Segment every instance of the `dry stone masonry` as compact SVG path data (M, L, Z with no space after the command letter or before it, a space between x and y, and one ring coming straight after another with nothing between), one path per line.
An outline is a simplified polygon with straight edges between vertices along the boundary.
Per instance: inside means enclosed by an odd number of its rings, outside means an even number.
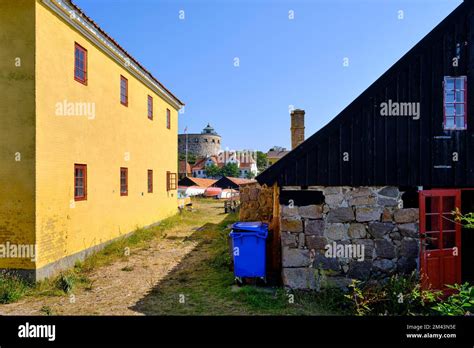
M308 190L322 191L325 203L318 205L297 206L289 202L280 206L281 221L282 275L284 286L296 289L319 289L329 287L347 287L353 279L384 279L395 273L407 274L417 269L419 247L418 230L419 213L417 208L403 208L401 193L397 187L309 187ZM288 187L290 191L302 189L298 187Z

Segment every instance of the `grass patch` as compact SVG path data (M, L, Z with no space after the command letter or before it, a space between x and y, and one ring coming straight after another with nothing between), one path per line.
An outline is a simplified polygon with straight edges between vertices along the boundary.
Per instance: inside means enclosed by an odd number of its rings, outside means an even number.
M208 224L200 231L193 234L192 239L199 243L196 249L191 253L162 281L139 303L135 306L135 310L150 315L322 315L345 314L349 311L343 303L347 303L343 293L337 290L325 291L318 293L301 291L288 293L283 288L277 287L244 286L240 287L234 284L234 277L230 267L230 257L227 239L230 231L228 226L238 219L237 214L229 214L218 224Z
M0 303L3 304L15 302L22 298L30 289L30 285L26 282L14 276L0 275Z

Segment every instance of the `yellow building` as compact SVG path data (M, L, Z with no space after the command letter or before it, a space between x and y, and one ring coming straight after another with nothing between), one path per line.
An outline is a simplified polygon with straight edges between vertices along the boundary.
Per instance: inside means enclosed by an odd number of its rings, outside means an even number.
M168 90L69 0L0 0L0 89L2 96L0 103L1 126L0 131L0 269L12 270L32 279L37 280L54 274L102 247L108 242L142 227L150 225L175 213L177 209L177 195L176 188L178 111L184 104Z
M266 165L270 166L277 162L280 159L288 153L290 152L285 149L286 148L276 147L272 147L267 153L267 160L268 164Z

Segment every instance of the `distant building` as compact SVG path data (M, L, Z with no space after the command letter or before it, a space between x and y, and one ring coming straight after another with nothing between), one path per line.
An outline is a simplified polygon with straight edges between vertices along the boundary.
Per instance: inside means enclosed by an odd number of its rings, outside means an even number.
M188 155L193 155L197 157L205 157L209 156L216 155L220 152L221 148L221 137L209 123L200 134L178 134L178 150L179 154L186 154L186 138L187 140L187 147Z
M289 152L286 148L281 147L277 146L275 146L269 150L266 155L267 155L267 165L270 166L274 164L275 163Z
M191 176L192 172L191 169L191 165L184 160L180 160L179 163L178 171L179 175L179 179L183 178L187 176Z
M241 152L237 151L228 151L224 152L221 152L216 157L215 155L202 158L195 163L191 168L192 174L193 177L202 178L207 178L206 171L206 167L209 166L214 165L220 168L224 166L229 163L236 163L239 169L239 178L248 178L250 172L255 177L258 173L257 162L252 156L248 155L243 155L248 153L244 151Z

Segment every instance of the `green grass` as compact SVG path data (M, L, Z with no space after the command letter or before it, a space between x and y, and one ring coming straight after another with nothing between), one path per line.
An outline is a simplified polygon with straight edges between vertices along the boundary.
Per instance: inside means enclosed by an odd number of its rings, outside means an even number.
M13 276L1 275L0 278L0 303L3 304L15 302L22 298L30 289L30 285L26 282Z
M349 311L343 308L346 302L342 292L334 290L319 293L299 291L288 293L281 287L241 286L235 285L233 274L230 270L230 258L227 242L227 237L229 232L228 225L237 220L237 214L229 214L220 224L208 224L203 232L192 237L199 242L199 246L176 267L167 278L161 282L137 305L135 309L146 314L155 315L320 315L345 314Z
M191 211L186 211L164 220L158 225L145 229L137 228L136 232L127 238L122 238L111 243L101 251L91 256L83 262L77 262L74 268L53 279L45 280L32 286L18 280L0 278L0 301L13 302L24 296L62 296L75 291L93 289L93 283L88 277L91 271L119 260L127 260L129 251L149 247L152 240L162 238L174 238L173 234L187 227L195 230L186 240L197 243L196 248L183 258L180 263L143 298L133 307L136 311L152 315L324 315L347 314L343 294L335 290L320 293L299 291L289 292L280 287L242 286L235 285L233 273L230 269L230 257L228 243L229 226L239 218L237 214L223 214L222 204L210 199L194 199L195 209ZM53 314L49 307L41 310L47 315ZM126 266L121 270L125 272L133 271L132 267Z

